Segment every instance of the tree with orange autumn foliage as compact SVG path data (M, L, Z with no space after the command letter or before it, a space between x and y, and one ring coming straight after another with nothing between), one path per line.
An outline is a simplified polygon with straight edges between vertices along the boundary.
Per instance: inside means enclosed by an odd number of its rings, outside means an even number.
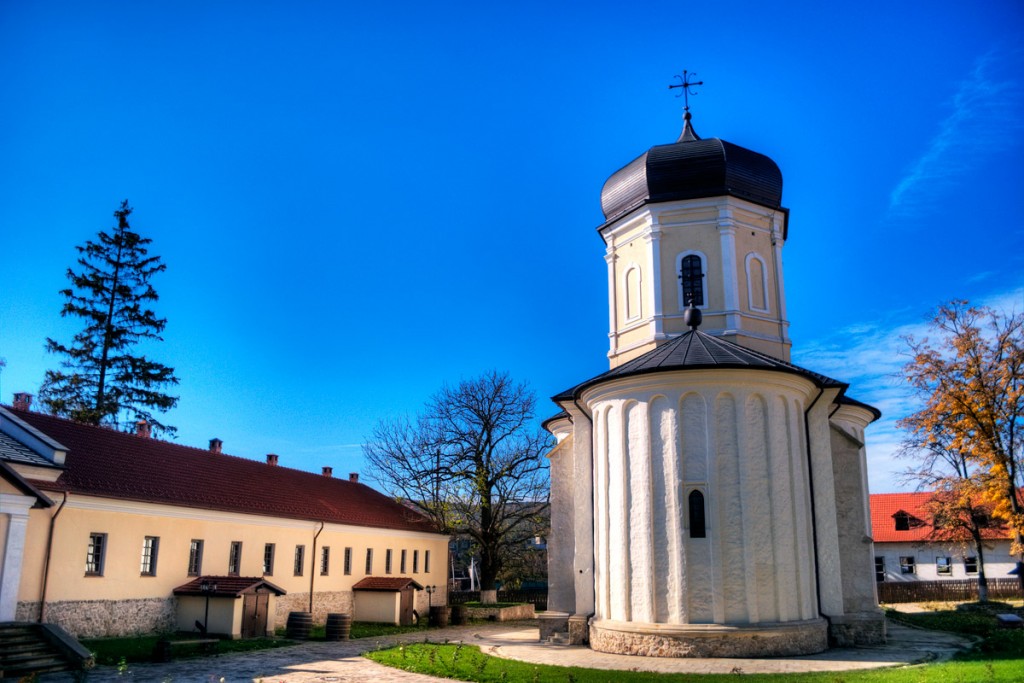
M913 358L904 368L905 377L923 403L922 409L900 421L927 460L927 453L948 452L962 458L968 483L956 486L951 493L955 499L980 495L991 508L991 516L1009 526L1014 536L1011 552L1016 555L1018 576L1024 589L1024 438L1024 314L1002 314L986 307L973 307L964 301L955 301L939 308L931 323L936 339L907 339Z

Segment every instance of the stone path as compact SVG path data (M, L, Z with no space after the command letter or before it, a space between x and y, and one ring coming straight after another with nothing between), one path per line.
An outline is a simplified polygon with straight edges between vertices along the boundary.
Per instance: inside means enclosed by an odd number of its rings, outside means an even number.
M762 659L687 659L653 658L597 653L587 648L539 644L537 627L525 624L481 624L430 631L430 639L435 642L458 641L480 646L487 654L530 662L611 670L638 670L668 673L787 673L819 671L843 671L942 660L970 644L969 639L945 633L908 628L889 621L889 643L881 647L831 650L821 654L802 657ZM421 642L424 636L420 633L336 643L311 642L295 646L159 664L132 664L123 675L114 667L97 667L88 676L88 683L222 683L315 683L366 681L385 683L436 683L439 679L380 666L361 656L367 650L402 642ZM62 683L73 680L70 676L43 676L39 683Z

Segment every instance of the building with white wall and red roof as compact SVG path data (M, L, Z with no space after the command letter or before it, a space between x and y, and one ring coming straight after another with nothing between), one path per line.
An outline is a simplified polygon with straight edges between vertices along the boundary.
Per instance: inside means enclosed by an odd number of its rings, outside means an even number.
M1010 572L1016 568L1016 558L1009 553L1013 537L1008 526L995 524L981 529L983 556L980 558L973 540L955 540L960 534L951 534L936 526L930 506L934 493L923 492L871 494L870 500L875 559L875 579L880 582L902 582L977 579L983 562L985 575L989 580L1011 578Z
M410 586L437 585L433 601L445 600L448 537L437 533L427 519L351 476L347 479L334 478L329 467L319 474L284 467L273 454L264 463L225 454L218 439L211 440L209 449L192 448L149 437L143 424L130 434L30 411L27 397L19 395L16 408L0 408L0 620L56 623L78 638L201 629L196 613L204 584L216 602L208 624L210 633L232 637L267 634L284 624L290 611L312 611L312 622L323 622L328 613L351 613L355 605L353 587L368 577L405 578ZM417 589L413 597L415 611L425 615L429 596Z

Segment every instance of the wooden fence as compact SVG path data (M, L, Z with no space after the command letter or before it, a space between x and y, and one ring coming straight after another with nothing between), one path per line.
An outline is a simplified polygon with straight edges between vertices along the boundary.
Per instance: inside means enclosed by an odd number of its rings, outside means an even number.
M882 582L877 583L879 603L935 602L968 602L978 600L978 580L970 579L963 580ZM991 600L1023 597L1018 579L1000 578L998 579L988 579L988 593Z
M532 603L537 611L547 610L547 590L498 590L497 595L498 602L509 602ZM472 601L478 601L480 597L479 591L450 591L448 595L450 605L461 604Z

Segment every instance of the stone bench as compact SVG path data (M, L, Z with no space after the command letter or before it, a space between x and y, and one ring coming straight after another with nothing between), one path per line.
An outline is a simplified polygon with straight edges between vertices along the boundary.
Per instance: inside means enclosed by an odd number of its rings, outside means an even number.
M199 649L199 651L208 654L215 653L220 640L215 639L187 639L170 641L172 640L162 639L158 641L154 649L153 658L155 662L168 662L172 660L174 655L175 650L182 650L194 647Z

